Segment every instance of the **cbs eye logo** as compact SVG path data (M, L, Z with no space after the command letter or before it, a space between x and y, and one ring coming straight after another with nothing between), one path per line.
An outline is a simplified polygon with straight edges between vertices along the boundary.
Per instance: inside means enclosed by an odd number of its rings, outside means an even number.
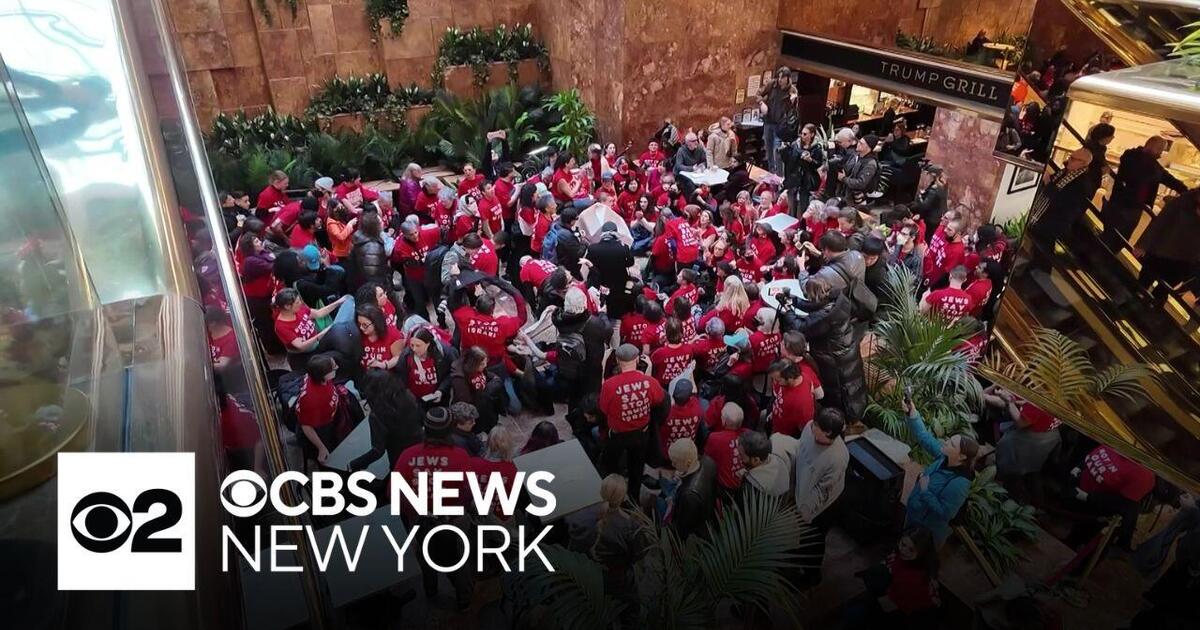
M95 492L84 497L75 505L70 523L75 540L84 548L95 553L110 553L120 548L133 533L130 551L134 553L162 553L179 552L182 547L182 539L166 537L156 538L152 536L170 528L179 522L182 512L182 500L174 493L161 487L141 492L135 500L131 510L120 497L108 492ZM165 512L146 521L134 530L133 523L133 513L150 513L153 505L163 505Z
M60 453L58 457L57 496L58 586L60 590L194 590L195 576L195 461L192 453Z

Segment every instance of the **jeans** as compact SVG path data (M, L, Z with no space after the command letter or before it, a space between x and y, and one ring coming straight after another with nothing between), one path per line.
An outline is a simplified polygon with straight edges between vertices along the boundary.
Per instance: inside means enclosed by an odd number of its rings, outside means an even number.
M334 325L345 322L353 324L355 319L355 302L353 296L347 296L347 298L339 307L334 316L333 321Z
M778 125L774 123L764 123L763 128L763 140L766 151L767 166L769 171L776 174L780 174L780 170L778 167Z
M570 204L573 208L582 210L592 206L595 202L591 196L582 198L576 199Z
M652 233L640 225L634 226L631 230L631 234L634 242L631 251L636 255L644 255L649 250L654 238Z

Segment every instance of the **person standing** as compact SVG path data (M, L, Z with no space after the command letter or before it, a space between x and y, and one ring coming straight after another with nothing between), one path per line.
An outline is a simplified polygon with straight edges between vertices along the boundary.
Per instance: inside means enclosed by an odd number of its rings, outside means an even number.
M978 442L962 433L939 440L931 433L910 400L906 403L907 425L910 433L933 460L918 476L905 502L905 527L919 525L928 528L933 535L936 546L940 547L951 534L951 522L966 503L974 473L974 469L979 450Z
M1110 247L1117 247L1130 240L1143 212L1147 211L1157 198L1160 185L1164 185L1180 194L1186 191L1186 186L1166 170L1159 162L1166 148L1167 140L1160 136L1152 136L1140 147L1128 149L1121 156L1112 193L1101 214L1104 225L1104 237Z
M619 239L617 225L611 221L603 224L599 241L587 247L586 259L591 268L588 279L590 285L607 290L607 313L614 319L619 319L632 308L632 301L627 285L630 278L628 270L634 263L634 257L630 249Z
M1196 247L1194 239L1200 232L1200 187L1187 192L1168 203L1146 229L1134 250L1134 255L1141 259L1143 264L1139 280L1145 287L1155 280L1159 281L1151 293L1156 303L1164 303L1170 287L1189 278L1200 276L1200 248Z
M709 133L705 148L707 164L727 170L732 164L732 159L736 151L737 139L732 130L733 126L732 120L727 117L722 117L719 121L709 127Z
M744 416L743 409L735 403L725 403L721 411L722 429L711 433L706 440L704 453L716 463L718 486L721 503L728 506L735 499L742 484L745 469L739 446L740 437L746 429L743 428Z
M1058 172L1048 176L1039 190L1030 209L1030 233L1038 240L1050 247L1056 239L1064 237L1083 214L1089 186L1088 167L1093 159L1090 151L1082 148L1072 153ZM1113 223L1105 217L1106 233L1112 226L1124 239L1130 236L1137 220L1134 215L1134 223L1125 231L1120 222L1124 220L1124 215L1108 215L1115 218ZM929 261L927 255L926 266L928 275Z
M684 438L674 441L668 449L669 459L679 478L679 485L676 490L673 502L665 520L678 536L681 541L685 541L693 534L704 534L706 525L713 519L715 511L717 486L717 471L715 462L709 457L700 455L693 440Z
M641 356L639 348L631 344L624 344L615 351L618 373L603 382L600 392L599 405L607 421L609 436L602 455L603 470L610 474L622 469L628 481L630 497L640 497L641 482L644 471L645 451L647 447L647 431L652 411L665 400L665 392L656 380L638 370L638 362ZM623 470L620 464L623 456L626 461Z
M813 554L823 559L825 551L825 539L836 518L835 504L844 489L845 476L849 460L849 453L843 438L846 423L843 414L835 408L825 408L801 432L796 449L794 473L795 483L795 501L801 520L818 529L817 548L813 550ZM806 581L814 584L820 580L820 559L816 563L817 570L806 575Z
M787 191L793 214L807 208L813 193L821 186L821 177L819 170L825 163L824 149L819 143L815 142L816 126L810 123L803 126L797 139L780 150L780 159L784 172L783 186Z
M846 197L857 203L865 203L868 195L876 190L881 169L878 159L874 152L879 140L877 136L867 135L858 141L856 148L856 157L838 177L846 188Z
M779 137L784 134L783 126L788 118L790 102L791 72L787 66L781 66L774 75L769 77L761 89L759 96L760 102L759 106L763 121L763 140L766 151L767 167L773 173L780 173L778 153Z

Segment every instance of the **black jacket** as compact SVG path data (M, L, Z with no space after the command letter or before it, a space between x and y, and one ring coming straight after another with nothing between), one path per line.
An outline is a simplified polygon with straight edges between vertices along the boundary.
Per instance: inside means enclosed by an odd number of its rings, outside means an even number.
M839 292L835 298L822 304L799 300L797 306L808 315L790 320L788 329L801 331L809 341L811 354L815 361L825 392L823 405L843 409L848 420L861 420L866 407L866 393L864 369L859 348L855 341L851 321L851 306L848 296Z
M865 156L859 156L850 163L846 171L846 177L844 181L847 191L847 196L865 195L876 190L880 172L880 164L877 157L872 153Z
M940 222L942 216L946 211L948 203L948 197L946 188L939 185L931 185L921 191L914 205L914 210L923 220L927 227L936 227Z
M349 259L349 289L351 293L357 291L359 287L368 282L374 282L380 285L388 292L393 291L392 270L388 258L384 242L381 238L370 238L360 231L353 233L352 240L353 247Z
M781 149L780 155L783 162L785 175L783 187L789 190L793 189L808 192L812 192L820 186L821 180L818 170L825 162L825 153L820 144L814 141L808 149L795 142L788 144ZM806 150L810 153L811 161L804 160L803 155ZM803 212L805 208L794 209L797 215Z
M583 337L586 355L585 359L584 380L581 391L586 392L598 391L602 383L604 353L612 336L612 325L609 319L601 315L592 315L586 312L581 314L567 314L559 310L552 315L552 321L560 336L572 333L578 333Z
M374 409L369 417L372 449L353 460L348 464L351 470L362 470L386 453L390 470L404 449L422 440L422 428L423 414L411 394L407 390L399 394L403 401L402 408L386 414L376 413Z
M556 231L555 255L557 264L565 268L578 279L582 277L579 262L586 252L586 246L582 243L574 230L563 225L560 220L553 226Z
M631 300L627 290L628 273L627 268L634 264L634 258L629 248L622 243L615 233L602 237L601 241L587 247L587 258L591 261L593 268L589 275L589 285L600 287L606 287L609 291L607 299L609 313L615 318L619 318L630 310Z
M701 455L699 470L682 479L676 491L670 524L681 540L685 540L693 534L705 535L705 528L714 518L716 500L717 480L716 464L710 457Z

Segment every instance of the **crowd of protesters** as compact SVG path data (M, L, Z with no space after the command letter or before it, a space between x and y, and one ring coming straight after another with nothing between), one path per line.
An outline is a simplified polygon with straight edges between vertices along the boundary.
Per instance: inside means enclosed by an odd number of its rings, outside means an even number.
M632 566L650 544L629 512L640 510L682 537L709 536L709 526L748 493L763 493L794 503L803 521L825 537L838 522L850 459L846 441L863 432L867 402L862 341L891 298L885 289L892 268L908 271L921 312L978 333L960 351L978 356L1005 276L1009 244L996 226L975 224L951 205L946 175L931 164L910 199L879 194L880 158L906 138L902 123L886 139L842 129L827 144L780 109L789 107L788 73L782 70L762 91L775 176L751 179L736 132L726 118L698 132L668 126L634 155L612 144L592 146L586 156L546 150L544 166L512 163L504 131L489 132L484 162L445 179L409 164L394 192L382 194L364 185L353 167L292 198L287 175L276 171L258 194L222 193L226 226L254 329L265 352L289 368L273 377L285 425L295 436L306 466L321 466L358 422L369 422L372 447L350 461L350 470L363 469L381 457L405 476L433 470L515 473L514 457L577 438L603 479L600 509L570 518L570 544L607 567L606 585L632 599ZM880 570L865 578L873 598L846 615L849 624L873 628L886 617L914 625L938 615L937 555L965 501L982 450L975 436L933 436L917 408L907 405L908 428L929 461L902 505L904 533ZM986 396L997 423L997 463L1006 482L1020 483L1039 473L1059 442L1059 421L1009 392L992 387ZM1154 488L1154 475L1110 449L1098 447L1077 471L1080 508L1125 518L1119 542L1128 546L1137 503ZM213 238L201 229L194 234L215 371L232 379L240 360L219 282L209 261ZM222 392L222 435L232 466L254 466L258 429L237 398ZM470 604L473 576L461 571L451 579L461 607ZM692 180L716 165L729 171L728 182L713 187ZM820 580L819 561L797 583L810 586ZM526 440L516 419L540 419ZM426 593L437 592L437 573L427 571ZM797 291L774 291L780 281L794 281Z

